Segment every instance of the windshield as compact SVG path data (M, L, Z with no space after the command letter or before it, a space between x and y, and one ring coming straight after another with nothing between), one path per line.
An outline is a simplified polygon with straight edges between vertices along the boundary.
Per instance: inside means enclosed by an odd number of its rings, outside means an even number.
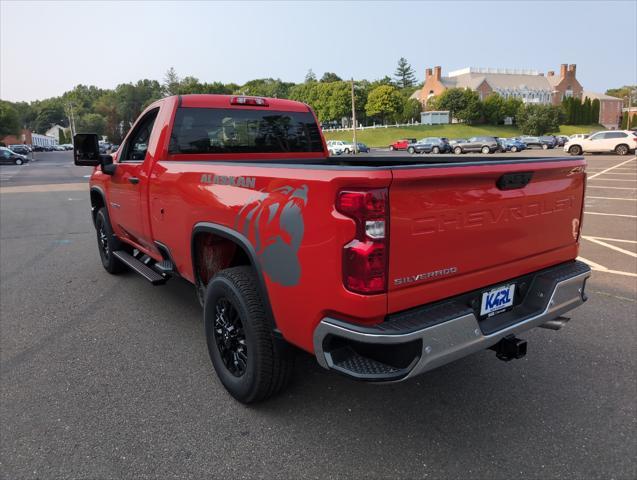
M211 153L273 153L296 152L322 152L323 148L319 129L311 112L286 112L282 111L199 108L179 108L176 114L170 142L170 152L186 154Z

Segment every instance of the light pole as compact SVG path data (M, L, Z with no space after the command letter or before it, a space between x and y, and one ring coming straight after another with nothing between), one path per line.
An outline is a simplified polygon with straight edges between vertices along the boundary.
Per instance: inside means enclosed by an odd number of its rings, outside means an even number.
M352 112L352 116L353 138L353 147L354 155L358 154L358 148L356 134L356 120L355 105L354 84L353 77L351 80L351 94Z

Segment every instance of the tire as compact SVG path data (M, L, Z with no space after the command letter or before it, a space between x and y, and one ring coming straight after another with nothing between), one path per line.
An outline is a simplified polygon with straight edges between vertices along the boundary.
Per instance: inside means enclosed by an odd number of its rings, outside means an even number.
M483 146L481 150L481 153L486 154L490 153L491 151L489 147L487 146Z
M277 342L267 319L256 276L252 268L247 266L241 266L222 270L212 279L207 288L204 310L205 331L209 354L214 368L219 379L229 393L238 401L247 404L264 400L281 391L288 384L293 368L294 359L291 351Z
M389 149L390 151L394 151L395 150L393 146L394 145L390 145Z
M542 148L543 150L547 150L549 148L547 144L542 144Z
M439 154L440 152L440 151L439 147L435 146L434 148L433 146L432 153L435 154Z
M510 150L510 151L514 153L518 151L518 150L516 146L512 146Z
M410 154L414 154L415 152L415 151L414 147L409 147L408 149L408 153Z
M22 165L24 163L22 159L15 159L14 163L16 164L14 165Z
M568 153L572 155L581 155L582 153L582 148L578 145L574 145L570 147L569 148Z
M350 152L350 150L349 149L345 149L344 152L345 154L349 154Z
M95 219L95 225L99 252L101 261L103 266L109 273L114 274L120 273L126 270L126 266L111 254L112 252L123 248L122 242L117 239L113 233L106 207L101 207L97 213Z
M615 153L618 155L623 156L629 153L629 149L627 145L621 144L622 145L618 145L615 149Z
M454 153L458 155L458 154L462 154L463 152L462 153L462 148L460 147L455 147L453 151L454 151Z

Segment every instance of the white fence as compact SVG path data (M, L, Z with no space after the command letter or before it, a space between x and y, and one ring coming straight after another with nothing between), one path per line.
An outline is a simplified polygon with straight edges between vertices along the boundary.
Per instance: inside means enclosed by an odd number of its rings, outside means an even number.
M359 130L383 128L407 127L420 125L420 123L416 121L412 121L414 122L399 124L400 123L392 124L374 124L371 126L364 126L360 125L355 129ZM325 132L352 131L352 127L342 127L338 128L327 128L321 129Z

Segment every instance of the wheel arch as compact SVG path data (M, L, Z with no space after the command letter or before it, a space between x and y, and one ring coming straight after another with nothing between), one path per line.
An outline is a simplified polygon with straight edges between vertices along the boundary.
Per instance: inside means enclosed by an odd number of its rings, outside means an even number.
M91 212L93 223L95 223L96 216L99 209L106 206L105 194L101 188L96 186L92 186L90 190Z
M264 306L266 318L273 330L277 331L275 318L271 306L263 272L255 251L249 239L237 231L222 225L210 222L199 222L194 226L191 236L191 257L193 272L193 278L196 288L201 280L200 276L199 253L201 236L209 239L217 245L222 245L222 256L208 272L210 280L217 272L230 267L242 265L250 266L255 272L260 295ZM234 249L228 248L234 245Z

